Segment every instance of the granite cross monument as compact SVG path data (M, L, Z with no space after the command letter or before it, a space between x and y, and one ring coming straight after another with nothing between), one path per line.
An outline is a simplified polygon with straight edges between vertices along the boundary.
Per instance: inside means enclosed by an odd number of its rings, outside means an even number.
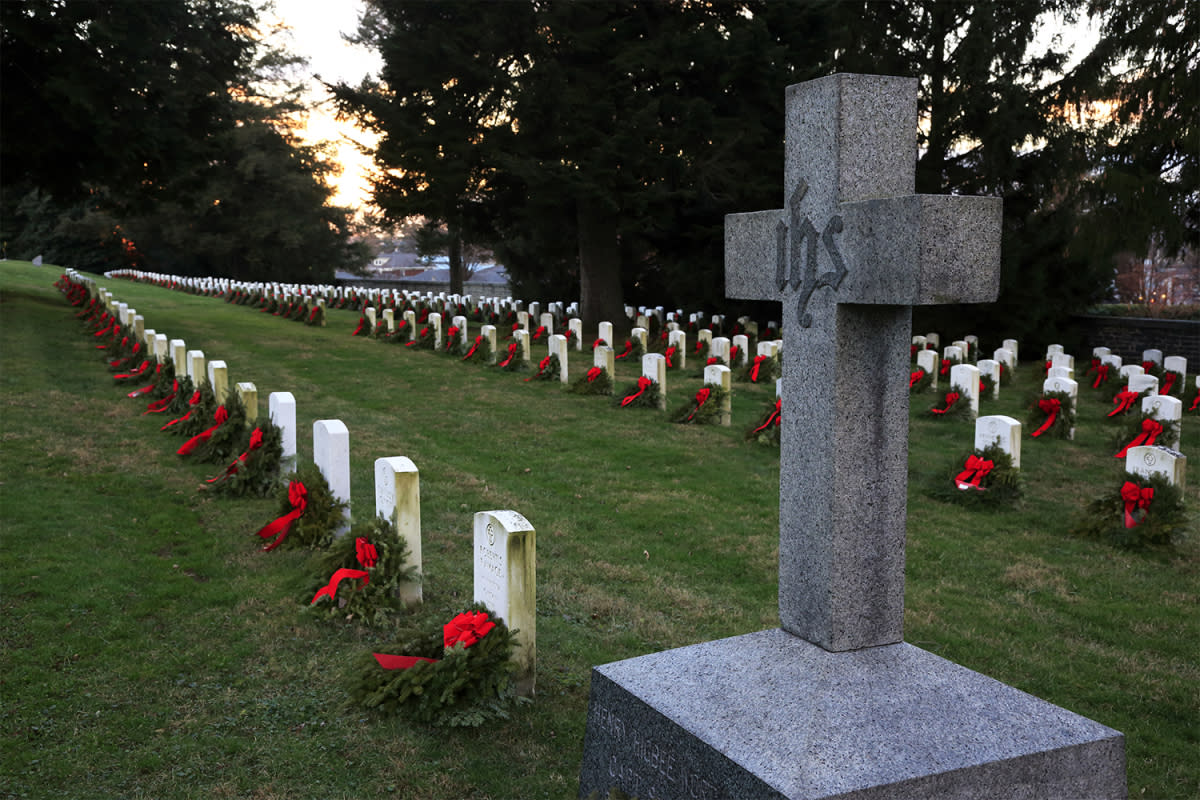
M998 198L915 195L917 80L863 75L836 75L788 87L785 209L726 217L726 292L730 297L781 300L784 309L783 430L781 445L779 596L781 630L768 630L598 666L593 672L579 796L616 788L640 798L989 798L1113 798L1126 796L1122 734L902 642L911 305L994 301L999 281L1001 202Z

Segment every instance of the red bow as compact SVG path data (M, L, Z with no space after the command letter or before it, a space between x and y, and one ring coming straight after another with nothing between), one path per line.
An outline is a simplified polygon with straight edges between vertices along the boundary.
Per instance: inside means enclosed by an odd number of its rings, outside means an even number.
M539 326L532 337L532 341L537 341L546 334L546 330L545 326Z
M1099 358L1093 357L1091 360L1090 365L1084 375L1090 374L1099 369L1101 363Z
M764 430L773 424L779 427L781 420L781 398L777 398L774 409L763 424L752 432L756 434Z
M910 373L910 382L909 386L910 390L924 377L925 373L924 369L919 368L915 371Z
M607 342L602 338L597 338L594 342L592 346L593 351L600 346L606 346Z
M358 336L361 331L365 325L366 321L366 317L361 315L359 320L358 325L352 333L352 336Z
M502 367L507 367L515 356L519 345L517 342L513 342L508 345L507 353L507 357L498 365Z
M196 390L193 394L189 401L189 406L194 407L181 417L174 420L162 426L159 430L165 430L190 418L195 406L200 402L202 395L201 390Z
M651 379L642 375L637 381L638 389L635 393L623 398L620 404L623 407L627 406L644 393L653 383Z
M356 556L360 564L368 569L372 568L378 562L378 555L376 547L372 544L364 537L356 537L355 543L356 551Z
M1163 384L1159 391L1159 395L1169 395L1174 383L1179 374L1171 370L1164 373Z
M740 353L740 348L735 346L731 349L729 359L729 365L732 366L736 364L738 360Z
M667 368L673 368L672 358L677 352L677 347L672 345L673 346L668 347L664 354Z
M542 376L550 363L550 356L547 356L539 362L538 371L535 375L525 379L525 383L533 379L533 378Z
M1198 390L1197 394L1188 410L1188 411L1192 411L1197 409L1200 405L1200 390Z
M340 568L334 572L328 584L320 588L315 594L310 604L314 604L323 596L328 596L331 600L335 598L338 586L343 579L362 579L362 583L358 588L364 588L369 582L369 575L367 571L345 568Z
M1040 410L1048 415L1044 423L1035 431L1031 435L1036 438L1041 435L1051 428L1056 420L1057 416L1061 409L1061 401L1057 398L1044 398L1038 401L1038 406Z
M604 371L604 368L595 366L587 370L586 378L589 383L594 381L599 378Z
M468 360L476 351L479 345L483 340L484 336L480 335L475 338L474 343L467 353L462 360Z
M956 392L950 392L945 395L945 407L940 409L932 407L931 412L935 414L946 414L960 398L960 394Z
M300 481L290 481L288 489L288 498L292 511L272 521L258 531L257 535L264 539L276 537L274 541L264 547L264 551L270 551L280 545L290 531L292 524L303 515L307 506L307 489Z
M415 339L405 344L406 347L412 347L416 345L419 341L427 335L429 331L429 327L423 327L418 334L416 339Z
M615 356L616 359L621 359L627 357L631 353L633 345L631 340L627 340L625 344L625 348L621 354Z
M940 373L943 377L949 374L951 363L949 359L944 359L941 364Z
M447 337L448 341L453 342L456 340L460 331L458 327L453 325L448 328L447 333Z
M695 407L689 415L686 421L691 421L701 408L707 401L711 394L711 390L707 387L702 387L697 393L694 399Z
M1145 373L1151 373L1158 366L1157 362L1151 360L1147 360L1142 362L1142 366Z
M967 457L964 470L955 477L955 482L958 489L963 490L973 488L981 491L985 490L980 485L981 481L994 467L994 462L990 460L985 460L973 454Z
M233 475L239 471L241 465L245 464L247 458L250 453L258 449L263 445L264 439L261 428L256 427L252 432L249 442L247 451L244 452L233 461L222 474L206 481L208 483L213 483Z
M193 437L183 444L177 451L177 455L188 455L202 442L209 441L216 430L228 420L228 412L224 405L218 407L214 415L215 424L209 428Z
M1108 418L1129 410L1133 404L1139 397L1139 393L1126 390L1120 392L1115 396L1114 401L1116 408L1107 414Z
M490 621L487 614L483 612L465 612L458 615L449 623L443 626L444 649L449 650L461 642L465 648L474 645L495 627L495 623ZM438 659L410 656L373 653L377 662L383 669L392 670L409 668L420 662L436 662Z
M1163 431L1163 425L1156 420L1152 419L1143 419L1141 426L1141 432L1113 457L1124 458L1129 448L1146 445L1153 445L1156 439Z
M174 379L170 395L158 401L151 402L147 407L147 410L142 414L151 413L160 413L166 410L174 400L179 388L178 381Z
M1150 487L1140 487L1127 480L1119 491L1124 504L1124 523L1126 528L1134 528L1144 520L1148 512L1148 508L1154 496L1154 489ZM1134 510L1142 512L1135 517Z
M1107 381L1110 369L1110 365L1106 363L1099 366L1097 369L1096 377L1092 385L1092 388L1098 388L1103 383Z
M142 361L138 368L132 372L118 374L114 375L114 379L125 379L140 376L146 372L151 362L147 359Z
M762 363L768 358L764 355L760 355L755 357L752 368L750 372L750 381L756 383L757 381Z

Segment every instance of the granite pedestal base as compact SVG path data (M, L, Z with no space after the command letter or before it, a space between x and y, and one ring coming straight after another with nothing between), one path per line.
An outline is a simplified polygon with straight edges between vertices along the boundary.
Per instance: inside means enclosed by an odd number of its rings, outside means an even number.
M579 797L598 792L603 799L613 787L644 800L784 799L903 800L922 798L986 800L1102 800L1127 797L1123 734L905 643L833 654L780 630L768 630L599 666L593 670Z

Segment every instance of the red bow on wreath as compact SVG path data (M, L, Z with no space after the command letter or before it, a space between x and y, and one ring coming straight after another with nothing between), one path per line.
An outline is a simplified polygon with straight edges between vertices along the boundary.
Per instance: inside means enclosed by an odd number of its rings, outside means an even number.
M777 398L774 409L763 424L752 432L756 434L765 430L773 424L779 427L781 420L781 398Z
M498 365L501 367L507 367L515 356L519 345L517 342L512 342L508 345L506 358Z
M368 569L372 568L378 562L378 555L376 547L365 537L356 537L355 544L356 552L356 556L360 564Z
M689 422L693 419L698 411L703 407L710 397L712 391L707 387L702 387L697 393L694 399L695 406L687 418Z
M166 410L174 400L179 388L178 381L174 379L171 392L168 396L160 400L151 402L147 407L147 410L142 414L153 413L160 413Z
M664 354L666 365L669 369L675 367L671 359L677 354L677 347L673 345L668 347Z
M480 335L475 338L474 343L462 360L468 360L476 351L479 345L483 340L484 336Z
M1179 374L1171 370L1164 373L1163 384L1159 391L1159 395L1166 395L1170 394L1173 385Z
M593 342L592 349L594 350L598 347L603 346L607 346L607 342L602 338L598 338Z
M328 584L320 588L315 594L309 605L315 604L323 596L328 596L331 600L335 598L338 587L341 581L345 579L362 579L359 589L365 587L369 582L369 575L368 571L346 568L340 568L334 572Z
M604 372L604 368L595 366L587 370L586 377L588 383L593 382L601 376Z
M452 343L456 341L457 338L460 331L458 327L453 325L448 328L447 333L447 337L448 341Z
M1200 407L1200 389L1198 389L1197 394L1188 410L1189 411L1193 411Z
M189 401L190 410L182 416L163 425L159 430L165 430L190 418L195 406L199 404L203 395L200 390L196 390L193 394Z
M947 413L954 405L959 400L961 396L958 392L950 392L945 395L945 404L943 408L932 408L931 413L942 415Z
M193 437L183 444L177 451L177 455L189 455L200 443L209 441L216 430L228 420L228 410L222 405L217 408L214 414L214 425Z
M955 483L959 490L974 489L982 491L986 490L980 484L983 478L987 476L994 467L994 462L990 460L985 460L973 454L967 457L964 470L955 477Z
M1032 432L1031 436L1038 437L1050 429L1054 424L1061 409L1061 401L1057 398L1044 398L1038 401L1038 409L1047 414L1047 418L1044 422L1036 431Z
M1092 385L1092 388L1098 388L1103 383L1107 381L1110 369L1110 365L1106 363L1100 365L1097 369L1096 377Z
M495 627L495 623L489 620L485 612L465 612L458 615L443 627L444 649L451 650L460 642L466 648L471 647L485 636ZM419 662L435 662L439 659L421 657L373 653L374 657L382 668L389 670L410 668Z
M638 389L636 392L622 399L620 405L624 407L630 404L645 392L653 383L651 379L642 375L637 381Z
M1099 358L1093 357L1091 360L1090 365L1086 371L1084 375L1090 375L1095 371L1099 369L1101 363Z
M261 428L256 427L251 434L247 450L237 457L227 468L222 474L207 480L206 483L213 483L229 477L235 474L239 471L241 465L244 465L250 453L262 447L264 440L263 434Z
M764 355L760 355L755 357L750 373L750 379L752 383L757 383L762 364L768 357Z
M919 368L915 371L910 373L910 382L909 386L910 390L926 375L924 369Z
M1152 360L1147 360L1142 362L1143 371L1148 374L1158 367L1158 363Z
M1156 420L1152 419L1144 419L1141 424L1141 432L1113 457L1124 458L1129 448L1146 445L1153 445L1157 437L1162 433L1164 429L1162 424Z
M732 366L736 365L740 356L740 348L735 346L731 349L729 359L729 365Z
M1130 409L1135 401L1139 398L1140 394L1136 392L1126 390L1120 392L1114 397L1115 409L1107 414L1108 417L1112 417L1120 413L1124 413Z
M628 356L632 351L633 345L631 340L627 340L625 344L625 348L621 354L615 356L616 359L622 359Z
M1148 513L1148 508L1154 496L1154 489L1150 487L1141 487L1128 481L1121 488L1120 493L1124 506L1124 524L1126 528L1132 528L1144 521Z
M538 341L546 334L546 330L545 326L539 326L532 337L532 341Z
M366 316L361 316L357 326L353 332L352 331L352 336L358 336L365 326L366 320Z
M943 377L949 375L951 364L950 359L943 359L940 369L940 373Z
M281 544L290 531L292 524L303 515L307 507L307 488L299 481L290 481L288 489L288 502L293 507L291 511L267 524L257 532L260 537L266 539L276 537L270 544L264 547L264 551L273 550Z
M542 376L550 363L550 356L547 356L539 362L538 370L535 375L525 379L525 382L528 382L534 378Z

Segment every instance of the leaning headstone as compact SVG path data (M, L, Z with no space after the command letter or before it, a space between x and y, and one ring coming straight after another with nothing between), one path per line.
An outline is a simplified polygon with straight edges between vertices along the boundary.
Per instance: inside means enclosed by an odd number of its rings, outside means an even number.
M515 632L516 646L513 658L519 667L513 686L519 695L532 696L535 690L536 640L536 533L532 525L519 513L509 510L476 512L474 516L474 600L485 604Z
M401 583L397 588L397 595L405 605L421 604L423 597L422 584L420 576L423 565L422 555L419 472L414 463L408 457L384 457L375 460L375 481L376 515L381 515L390 521L396 529L398 539L408 550L407 564L416 568L417 575L415 580Z
M313 461L328 482L333 498L347 502L343 523L334 535L342 536L349 530L350 510L350 466L348 429L342 420L318 420L313 423Z
M1186 487L1186 457L1181 453L1164 446L1157 445L1131 447L1126 452L1125 471L1148 478L1156 474L1164 476L1170 483L1183 491Z
M723 396L719 419L721 426L729 426L731 422L731 380L732 370L727 366L720 364L714 364L705 366L703 376L704 383L719 386L723 392Z
M989 415L976 419L974 447L976 451L981 451L990 446L996 444L1011 457L1013 467L1019 469L1021 464L1021 423L1015 419L1004 415Z
M1175 432L1172 436L1165 424L1163 434L1154 442L1173 449L1178 449L1180 445L1180 428L1182 424L1183 404L1180 399L1167 395L1156 395L1142 398L1141 408L1143 415L1150 417L1161 423L1170 423L1174 428Z
M280 429L282 450L281 457L281 472L285 475L289 474L296 468L297 446L296 405L294 396L289 392L271 392L268 398L270 421Z
M908 391L899 377L908 365L912 304L991 301L999 289L1000 198L914 195L918 79L837 74L787 89L786 209L726 217L726 294L733 298L783 300L785 316L783 425L780 455L780 629L768 630L603 665L593 671L579 796L613 788L645 798L982 798L1031 797L1034 784L1050 787L1044 796L1114 798L1127 794L1121 734L902 642L907 473Z
M978 368L971 364L956 364L950 370L950 388L961 390L967 396L963 398L969 402L971 410L971 420L978 418L980 395L980 373Z
M642 375L656 382L659 388L658 403L659 410L666 410L666 358L660 353L646 353L642 359Z

